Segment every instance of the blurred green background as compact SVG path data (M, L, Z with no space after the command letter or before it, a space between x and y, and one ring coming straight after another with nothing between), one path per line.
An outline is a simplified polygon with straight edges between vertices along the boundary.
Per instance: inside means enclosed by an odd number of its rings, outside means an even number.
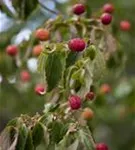
M25 60L24 56L28 47L32 50L32 46L29 40L30 36L35 29L43 25L48 18L55 18L56 14L47 11L46 7L59 13L64 14L67 18L69 14L71 16L70 7L74 4L79 1L77 0L40 0L40 2L36 0L28 0L24 9L21 4L24 1L14 0L2 0L0 3L0 132L3 128L8 120L23 113L27 113L31 115L37 112L42 112L44 105L44 97L36 95L33 91L36 84L43 81L41 75L36 72L37 62L37 58L32 56L31 51L27 61L20 62L24 64L19 68L19 59L17 65L15 61L5 54L5 48L10 44L15 44L19 45L21 50L20 57ZM102 8L105 3L111 3L114 5L115 9L112 26L113 35L117 38L117 42L122 45L122 50L126 57L126 61L125 68L122 73L115 77L114 70L101 82L107 82L111 85L112 89L111 93L107 95L97 97L98 101L101 101L101 103L95 103L97 118L97 122L94 126L94 134L98 142L99 141L105 141L109 146L111 150L135 150L135 43L135 15L135 0L117 0L113 1L101 0L80 0L80 2L85 3L88 9L87 17L91 17L95 12L100 14L102 12ZM24 83L20 81L20 73L22 69L29 70L31 77L30 82ZM131 30L127 32L121 31L119 25L121 20L128 20L131 24ZM122 66L120 66L116 71L121 70Z

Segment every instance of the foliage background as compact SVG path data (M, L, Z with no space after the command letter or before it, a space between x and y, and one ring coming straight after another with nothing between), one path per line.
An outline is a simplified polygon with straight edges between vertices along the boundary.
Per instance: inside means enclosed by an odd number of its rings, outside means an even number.
M135 0L118 0L114 1L98 0L81 0L86 3L89 10L88 16L90 16L92 12L100 13L102 6L107 2L111 2L115 5L115 10L113 24L113 33L117 38L119 43L121 43L123 52L124 51L127 59L125 69L119 76L113 76L113 71L109 73L109 75L101 82L108 82L111 86L113 90L111 94L101 97L97 97L97 99L101 99L102 103L96 105L96 123L92 125L95 128L94 133L95 138L99 141L105 141L109 145L110 149L115 150L135 150L135 71L134 67L135 61L135 34L135 21L134 17L135 11ZM22 68L16 69L16 67L10 58L5 55L5 50L6 46L10 43L14 43L18 44L24 39L25 39L22 46L22 53L26 52L25 45L29 36L33 30L42 25L49 18L53 18L57 16L41 7L36 0L29 0L26 11L22 12L17 12L21 14L21 18L16 15L13 9L9 10L6 5L2 5L2 1L0 1L0 130L2 130L8 120L23 113L34 114L43 110L44 104L44 98L38 96L33 92L35 84L43 81L39 74L35 71L37 58L32 57L28 61ZM53 10L62 12L66 16L66 14L70 12L70 6L79 1L77 0L67 0L66 2L60 3L65 0L46 0L41 3L46 6ZM31 74L31 82L26 84L19 82L16 86L15 81L20 79L19 74L23 68L28 68ZM129 20L132 26L130 32L124 32L120 31L119 26L119 22L122 20ZM9 6L10 2L7 0L6 1ZM14 1L17 3L17 0L11 0ZM14 78L16 74L16 79Z

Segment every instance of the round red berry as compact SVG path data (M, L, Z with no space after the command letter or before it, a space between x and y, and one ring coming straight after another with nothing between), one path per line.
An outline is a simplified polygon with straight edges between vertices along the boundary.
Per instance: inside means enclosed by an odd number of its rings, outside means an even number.
M86 99L91 100L93 100L95 96L94 92L88 92L86 95Z
M18 47L15 45L9 45L6 49L6 53L11 56L16 56L18 52Z
M29 72L27 70L23 70L20 74L21 81L24 82L28 82L29 81L31 77Z
M82 4L75 4L73 7L73 13L77 15L80 15L85 12L85 6Z
M75 38L75 39L70 40L68 44L68 46L70 50L75 52L79 52L84 50L86 46L86 44L84 40L79 38Z
M121 21L120 24L120 29L124 31L129 31L131 27L131 25L129 21L123 20L125 21Z
M114 8L113 4L108 3L104 5L103 8L103 12L109 13L113 13L114 9Z
M69 97L69 104L71 108L71 109L75 110L80 108L81 106L81 98L80 97L76 95L73 95Z
M43 41L45 41L49 39L50 34L48 30L46 29L40 28L42 29L38 29L35 34L35 37L40 40Z
M96 143L96 150L108 150L108 146L106 144L102 143L98 143L97 145Z
M112 15L108 13L103 13L101 17L101 22L105 25L107 25L111 23L112 19Z
M44 95L45 93L45 89L44 85L40 84L37 84L35 87L35 93L39 95Z

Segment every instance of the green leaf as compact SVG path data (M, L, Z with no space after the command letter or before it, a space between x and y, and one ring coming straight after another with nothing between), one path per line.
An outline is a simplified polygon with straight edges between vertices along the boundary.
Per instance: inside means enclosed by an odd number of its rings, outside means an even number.
M28 133L28 134L26 142L25 149L23 150L34 150L33 140L32 139L32 134L30 130Z
M15 119L10 120L7 125L8 126L15 126L13 127L17 126L18 122L18 118L13 118Z
M47 55L46 54L42 52L39 57L38 60L38 68L37 68L39 72L43 74L44 72L45 64L47 57Z
M85 64L85 69L84 80L84 84L82 84L80 90L78 91L78 95L83 98L84 96L85 98L85 95L89 92L90 88L90 87L93 83L93 66L90 60Z
M89 57L92 61L95 57L96 55L96 49L94 45L92 45L87 48L86 49L84 55L85 57Z
M79 140L77 138L77 134L76 133L72 133L66 132L66 133L60 142L55 146L55 150L77 150L77 148L79 144Z
M76 52L70 52L66 60L66 67L68 67L74 64L77 59L78 55L78 53Z
M56 51L50 54L49 55L46 61L45 66L46 80L47 80L48 88L47 87L48 92L52 90L52 89L56 87L60 80L61 80L65 64L65 58L62 54L61 52L56 52Z
M94 60L93 61L93 65L94 69L93 72L93 76L95 81L100 79L104 76L106 69L106 64L104 56L102 52L98 49L96 49L96 55Z
M16 148L18 150L24 150L27 138L28 134L28 130L25 124L22 124L19 129L19 134L17 143Z
M32 136L34 147L36 147L40 144L42 139L43 139L44 133L43 125L42 124L38 122L38 124L37 122L32 131Z
M50 133L50 138L51 142L58 143L63 137L67 131L67 126L62 123L59 121L55 121L51 123L48 128L51 130Z
M77 140L79 139L75 140L75 142L68 147L67 150L77 150L77 149L79 145L79 140Z
M66 144L67 142L69 137L67 136L69 135L65 135L63 139L55 146L55 150L66 150Z
M77 80L82 84L84 83L84 80L85 70L81 68L81 69L78 70L73 73L71 77L72 79Z
M90 132L88 129L89 128L87 128L79 130L79 136L81 141L83 145L86 150L95 150L94 144L95 145Z
M55 150L55 145L53 144L49 144L49 145L46 150Z
M61 104L56 104L48 103L44 105L44 110L42 111L46 114L49 112L53 112L58 109L58 108L60 105Z

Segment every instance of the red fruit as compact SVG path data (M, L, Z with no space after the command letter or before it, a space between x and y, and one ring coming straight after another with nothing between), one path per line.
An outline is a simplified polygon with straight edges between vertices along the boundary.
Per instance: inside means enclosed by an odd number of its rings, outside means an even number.
M50 34L48 30L46 29L40 28L42 29L38 29L35 34L35 37L40 40L43 41L45 41L49 39Z
M129 21L123 20L125 21L121 21L120 24L120 29L124 31L129 31L131 27L131 25Z
M107 25L111 23L112 19L112 15L108 13L103 13L101 17L101 22L105 25Z
M96 143L96 150L108 150L108 146L106 144L102 143L98 143L97 145Z
M104 5L103 8L103 12L110 13L112 13L114 11L114 7L113 4L108 3Z
M9 45L6 49L7 54L11 56L16 56L18 52L18 49L16 45Z
M81 106L81 98L80 97L76 95L73 95L69 97L69 104L71 108L71 109L76 110L74 109L79 109Z
M37 84L35 87L35 93L39 95L44 95L45 94L45 90L44 85L40 84Z
M73 7L73 13L77 15L80 15L85 12L85 6L82 4L75 4Z
M86 45L84 40L79 38L73 38L75 39L71 39L68 44L68 46L71 51L78 52L83 51L85 49Z
M94 92L90 92L86 94L86 99L91 100L93 100L95 96Z
M100 92L104 94L109 93L111 92L111 88L109 84L103 84L100 89Z
M28 82L29 81L31 77L29 72L25 70L23 71L22 71L20 75L22 83L23 82Z
M42 46L41 45L38 45L34 46L34 47L32 52L34 56L39 56L42 50Z

